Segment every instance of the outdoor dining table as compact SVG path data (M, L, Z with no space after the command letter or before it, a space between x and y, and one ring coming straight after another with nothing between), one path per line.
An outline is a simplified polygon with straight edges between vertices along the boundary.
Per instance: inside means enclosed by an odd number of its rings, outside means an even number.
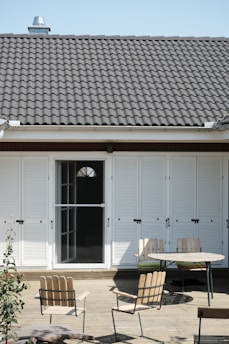
M200 262L204 262L206 265L207 288L208 298L208 306L210 306L210 295L211 293L211 298L213 298L213 283L211 275L211 263L217 261L223 260L225 257L224 255L220 254L205 252L197 252L179 253L175 253L165 252L163 253L152 253L148 255L150 259L160 260L160 266L167 265L167 262Z

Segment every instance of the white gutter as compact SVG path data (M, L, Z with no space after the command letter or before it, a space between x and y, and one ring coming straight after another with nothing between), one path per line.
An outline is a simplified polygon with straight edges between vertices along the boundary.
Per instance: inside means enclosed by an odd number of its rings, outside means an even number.
M6 130L10 128L15 128L20 126L20 121L16 121L12 120L7 121L7 120L0 118L0 139L3 139L5 133L5 129Z
M13 142L225 142L225 140L229 140L229 134L225 131L220 131L204 127L175 127L165 126L161 127L139 126L78 126L34 125L22 125L19 127L15 127L6 131L2 141Z
M224 130L229 129L229 121L228 116L224 116L223 118L218 120L215 122L206 122L204 123L205 127L205 128L214 129Z

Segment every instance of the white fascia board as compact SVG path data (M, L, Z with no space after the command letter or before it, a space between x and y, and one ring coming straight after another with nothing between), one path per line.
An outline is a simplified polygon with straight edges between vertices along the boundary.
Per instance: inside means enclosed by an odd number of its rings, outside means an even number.
M113 126L25 126L21 125L20 127L10 130L5 131L5 134L1 141L24 142L222 142L229 139L229 132L225 131L218 131L207 128L187 127L149 127L127 126L123 127Z

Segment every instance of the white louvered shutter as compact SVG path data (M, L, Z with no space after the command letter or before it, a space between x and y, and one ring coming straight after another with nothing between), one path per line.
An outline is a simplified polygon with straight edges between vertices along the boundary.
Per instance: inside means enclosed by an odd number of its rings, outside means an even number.
M137 223L132 220L137 217L138 191L137 192L138 171L137 169L138 165L138 158L115 158L114 161L113 186L114 202L114 225L113 234L112 257L112 262L114 265L121 264L119 265L132 264L136 261L133 254L137 253Z
M16 261L16 264L19 264L20 250L19 244L21 240L21 226L14 220L19 219L21 208L20 177L20 159L15 157L1 157L0 162L0 245L1 259L6 247L6 235L7 231L11 226L12 221L13 230L15 234L14 238L13 247L13 255Z
M170 210L170 225L171 223L170 232L170 251L176 251L177 245L177 238L186 237L196 237L196 224L191 220L196 218L196 157L176 157L171 158L170 186L170 200L169 204Z
M114 222L113 245L113 264L127 265L128 264L136 265L136 258L134 255L138 250L138 239L145 237L155 237L164 238L165 212L165 162L163 158L116 158L114 162ZM133 220L141 220L138 222Z
M205 251L218 253L222 253L222 181L222 158L218 157L202 157L197 159L197 174L198 178L197 195L197 216L200 220L198 224L198 235L200 239L202 251Z
M153 238L164 238L165 214L165 162L164 158L159 157L157 158L141 158L140 177L140 194L139 201L141 210L140 213L140 218L142 219L141 226L141 230L140 237L142 238L146 237Z
M43 266L47 264L47 235L48 199L48 183L47 162L47 158L42 157L38 158L23 158L23 172L22 185L23 203L22 216L24 220L23 229L23 241L22 245L23 249L23 255L22 257L23 265L30 266Z

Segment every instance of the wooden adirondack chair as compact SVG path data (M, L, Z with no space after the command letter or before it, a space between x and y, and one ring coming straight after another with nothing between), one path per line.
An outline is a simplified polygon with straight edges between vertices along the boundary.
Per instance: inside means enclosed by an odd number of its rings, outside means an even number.
M41 314L44 315L48 314L50 317L50 323L51 325L53 315L73 315L77 317L82 313L83 317L83 333L85 328L86 298L90 292L86 291L83 293L76 297L75 291L73 288L73 281L72 277L69 277L53 275L54 276L40 276L40 285L39 294ZM82 306L78 308L78 303L82 300Z
M201 332L202 319L204 318L219 319L229 319L229 308L212 308L207 307L207 308L203 307L199 307L197 313L197 315L199 319L199 326L198 335L194 335L194 344L214 344L219 343L224 344L229 343L229 336L215 335L202 335Z
M177 241L177 252L201 252L200 238L179 238ZM182 271L182 291L184 291L184 272L187 271L206 271L206 264L203 262L176 262L177 267ZM212 284L212 276L210 273L211 279L211 286Z
M140 313L147 310L160 309L162 304L163 297L165 285L166 273L165 271L155 271L152 273L140 274L139 278L137 295L130 294L116 289L112 291L116 296L117 306L112 308L112 317L115 335L116 341L118 341L115 322L114 316L114 312L120 312L132 315L138 312L139 321L141 332L141 336L143 336L143 329L141 320ZM124 297L129 302L122 302Z
M147 254L154 253L159 253L164 252L164 244L162 239L152 238L142 238L144 239L139 239L138 251L137 258L137 262L138 270L141 272L151 272L154 270L158 270L163 267L160 267L160 262L149 258Z

